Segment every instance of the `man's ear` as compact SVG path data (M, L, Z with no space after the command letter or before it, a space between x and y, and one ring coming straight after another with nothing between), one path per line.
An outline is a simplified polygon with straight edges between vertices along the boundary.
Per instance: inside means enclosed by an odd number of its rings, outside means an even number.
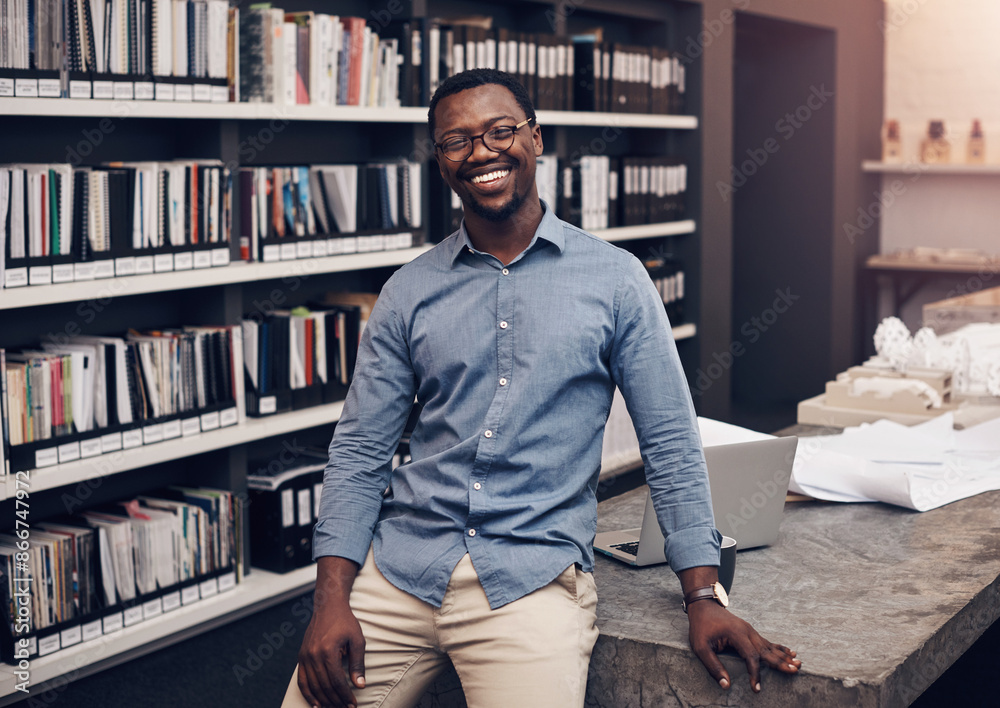
M542 139L541 128L536 125L533 130L532 137L534 146L535 156L541 156L543 153L543 143Z

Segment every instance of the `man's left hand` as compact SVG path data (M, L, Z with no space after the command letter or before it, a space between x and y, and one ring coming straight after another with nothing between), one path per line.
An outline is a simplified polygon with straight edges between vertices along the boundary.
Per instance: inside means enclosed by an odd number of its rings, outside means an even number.
M709 672L722 688L728 689L731 684L730 676L716 653L731 647L745 660L752 689L756 692L761 691L760 676L760 667L762 663L774 669L791 674L797 673L802 664L794 651L784 646L767 641L749 624L712 600L702 600L688 605L689 629L689 641L692 648Z

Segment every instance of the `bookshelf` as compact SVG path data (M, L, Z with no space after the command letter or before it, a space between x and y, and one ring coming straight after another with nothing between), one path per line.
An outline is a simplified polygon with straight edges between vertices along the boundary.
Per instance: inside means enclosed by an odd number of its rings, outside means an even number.
M917 162L901 163L889 163L869 160L862 162L862 171L866 173L893 174L904 174L912 177L923 174L934 175L984 175L1000 175L1000 164L972 164L954 163L930 164Z
M376 108L337 106L35 98L0 98L0 150L6 162L65 162L67 151L108 117L114 122L82 164L95 165L111 160L215 159L242 166L351 162L414 155L414 146L427 144L426 107ZM424 245L410 248L266 263L233 261L227 266L0 290L0 347L26 347L74 322L87 334L113 334L126 329L237 322L269 290L279 287L294 307L328 290L377 290L391 272L431 247ZM291 435L326 437L341 414L340 402L258 418L249 418L229 427L31 471L31 489L40 519L63 511L58 496L91 480L102 479L87 505L120 498L166 483L205 484L245 494L247 461L251 453ZM684 115L538 110L547 148L566 158L612 129L616 138L605 147L608 155L680 156L689 164L687 216L684 220L611 228L594 233L641 255L669 252L683 259L693 284L699 277L700 151L700 71L697 62L688 67L690 90ZM184 639L307 591L315 575L314 567L277 575L256 568L234 589L95 640L31 661L34 690L62 676L81 677ZM560 14L557 0L505 0L491 4L499 25L524 31L568 34L603 25L610 41L679 47L679 40L700 28L702 8L694 3L642 1L630 4L593 0ZM690 369L698 354L698 287L689 287L689 321L673 329L685 366ZM483 14L483 5L462 0L416 0L402 4L415 16ZM368 4L347 0L333 4L290 0L282 7L367 16ZM288 122L266 149L247 158L240 149L274 119ZM0 706L15 701L14 680L8 667L0 666ZM0 511L10 520L15 484L11 477L0 483ZM83 322L79 304L96 299L110 301L93 322ZM428 189L424 189L424 229L428 223ZM423 234L432 242L447 234ZM615 460L624 468L636 460Z

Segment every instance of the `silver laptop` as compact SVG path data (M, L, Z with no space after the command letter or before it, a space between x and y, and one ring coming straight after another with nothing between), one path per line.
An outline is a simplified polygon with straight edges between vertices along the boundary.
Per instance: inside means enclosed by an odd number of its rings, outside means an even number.
M736 539L738 550L768 545L776 541L798 439L792 436L735 444L711 446L705 449L716 526L722 534ZM642 527L633 529L596 533L594 544L595 550L635 566L644 566L667 562L664 555L664 538L658 524L651 499L647 491Z

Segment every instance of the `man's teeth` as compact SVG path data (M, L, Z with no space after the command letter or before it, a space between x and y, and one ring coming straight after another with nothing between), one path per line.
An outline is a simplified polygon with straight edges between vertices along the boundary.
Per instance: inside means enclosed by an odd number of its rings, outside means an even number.
M471 178L471 182L478 184L494 181L502 178L508 175L510 171L508 170L500 170Z

